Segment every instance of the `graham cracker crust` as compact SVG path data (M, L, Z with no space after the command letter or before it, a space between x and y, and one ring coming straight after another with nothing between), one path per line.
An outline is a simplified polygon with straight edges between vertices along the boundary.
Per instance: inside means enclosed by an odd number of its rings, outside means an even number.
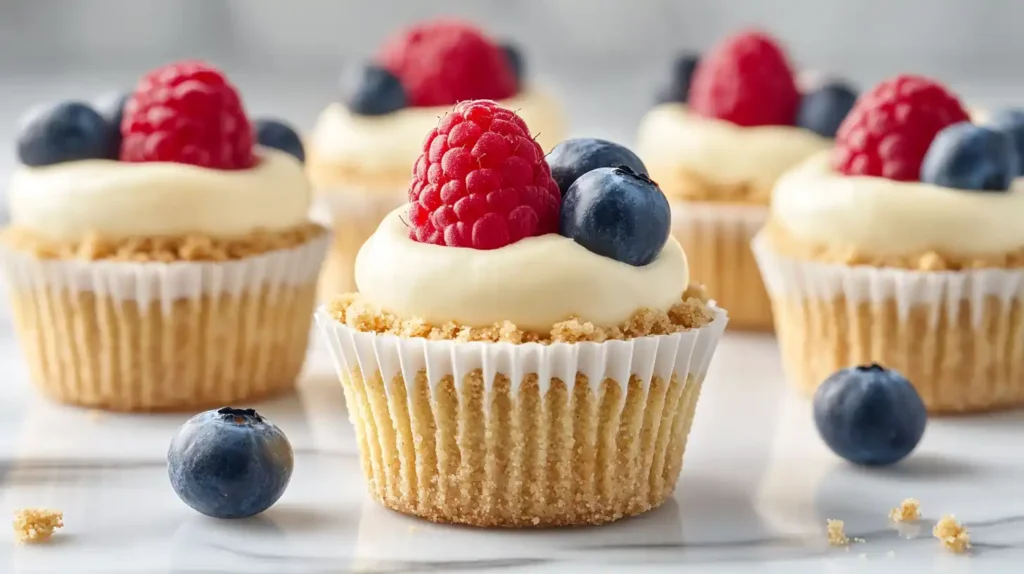
M583 374L570 384L554 378L548 391L542 395L535 375L526 376L517 389L501 374L487 390L480 370L467 373L458 385L450 375L431 390L425 370L407 382L400 373L386 385L378 372L366 379L358 370L341 377L371 496L386 507L437 522L489 527L539 527L596 525L653 510L671 496L676 485L702 381L654 378L647 390L635 376L625 383L606 379L594 391Z

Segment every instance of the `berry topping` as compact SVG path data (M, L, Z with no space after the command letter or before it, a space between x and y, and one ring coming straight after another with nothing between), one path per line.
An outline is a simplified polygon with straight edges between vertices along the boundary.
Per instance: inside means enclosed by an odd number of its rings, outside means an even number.
M356 114L371 116L390 114L408 106L408 102L406 93L398 78L388 70L376 65L365 65L360 71L359 77L355 84L355 88L347 98L348 108Z
M194 61L185 61L158 68L143 77L127 103L121 128L123 139L120 156L123 161L136 162L160 161L181 163L224 170L249 168L254 164L252 129L236 89L219 70L205 63Z
M517 87L523 86L525 75L525 61L521 52L518 46L507 42L500 45L505 54L509 66L516 80Z
M807 93L802 98L798 112L796 122L798 126L807 129L827 138L834 138L840 125L854 105L857 95L853 89L841 82L833 82L822 85Z
M546 157L551 173L563 196L577 179L584 174L598 168L609 167L626 166L636 173L647 176L648 172L644 164L636 154L623 146L606 140L591 138L577 138L563 141L554 147Z
M1024 111L1020 110L1005 110L995 114L988 123L988 127L1007 133L1014 140L1020 170L1016 175L1021 176L1024 172Z
M26 118L17 141L19 160L27 166L41 166L86 159L103 159L115 157L116 127L107 122L98 112L84 103L76 102L64 102L34 110Z
M1018 152L1012 136L1005 132L964 122L945 127L933 140L924 158L921 170L922 181L946 187L984 191L1007 191L1013 179L1020 173Z
M116 158L119 156L122 139L120 128L123 118L124 108L131 94L124 92L112 92L104 95L94 100L93 105L94 109L104 117L113 128L112 132L111 153L109 157Z
M824 381L815 393L813 406L815 423L824 442L838 455L856 464L877 466L895 463L909 454L917 445L924 433L927 415L923 401L909 381L897 372L874 364L844 369L834 374Z
M693 75L700 61L700 55L688 53L678 56L672 65L672 74L668 84L659 93L657 99L658 103L668 103L673 102L686 103L689 98Z
M472 25L458 20L442 19L411 26L386 42L379 56L380 63L399 78L413 106L448 106L461 101L478 99L501 100L515 95L517 81L505 51Z
M293 468L293 452L289 441L280 429L253 410L226 407L194 415L181 427L171 442L168 453L168 472L172 488L182 500L196 511L215 518L246 518L267 510L280 498L289 483Z
M703 59L695 70L690 91L689 104L692 111L700 115L725 120L741 126L778 125L793 125L800 99L793 74L782 50L771 37L757 31L748 31L730 37L712 49Z
M930 145L938 132L951 124L968 120L968 115L957 98L931 79L910 75L902 75L883 82L860 97L839 128L833 155L833 164L836 170L847 175L874 176L903 181L916 181L920 179L921 164Z
M496 249L528 237L557 232L561 196L540 147L531 136L525 122L513 112L492 101L459 102L426 137L423 152L416 162L409 196L411 204L409 212L410 237L418 242L479 249Z
M634 266L642 266L654 261L669 238L671 215L668 201L657 185L645 175L636 173L627 166L597 168L582 175L571 185L563 200L559 232L594 253Z
M252 122L257 143L263 146L280 150L292 155L301 162L305 161L304 148L300 137L295 130L281 121L269 119L262 119Z

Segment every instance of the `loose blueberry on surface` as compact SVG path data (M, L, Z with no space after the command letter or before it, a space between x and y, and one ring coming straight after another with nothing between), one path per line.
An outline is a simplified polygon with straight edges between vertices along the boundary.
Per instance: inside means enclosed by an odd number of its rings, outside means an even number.
M519 47L511 43L502 43L501 47L505 54L510 66L519 86L523 86L525 74L525 61Z
M797 115L796 125L812 131L826 138L834 138L842 121L853 107L857 97L856 91L842 82L832 82L817 88L803 95Z
M388 114L404 108L408 106L407 95L399 79L389 71L382 67L370 64L363 67L359 72L347 101L348 108L358 114L371 116Z
M661 89L657 98L657 103L669 103L673 102L684 103L688 101L691 81L694 72L699 64L700 55L687 53L677 57L672 66L672 74L668 85Z
M635 266L642 266L654 261L669 238L671 216L668 201L658 186L644 174L638 174L627 166L596 168L579 177L569 188L563 197L559 233L572 239L593 253Z
M875 466L892 464L904 458L917 446L925 430L927 415L923 401L909 381L897 372L875 364L844 369L832 375L821 384L814 396L814 420L820 435L826 444L838 455L856 464Z
M71 101L60 103L35 110L25 122L17 141L19 160L29 166L43 166L78 160L109 158L115 143L115 128L96 111L85 103Z
M1019 170L1017 176L1024 175L1024 141L1024 110L1003 110L993 115L991 119L987 124L987 127L1006 133L1013 139L1015 144L1018 158L1018 164Z
M168 453L168 473L173 489L183 501L198 512L216 518L244 518L264 512L280 498L288 484L293 470L293 451L286 437L280 429L251 409L224 408L198 414L187 421L172 440Z
M960 122L946 127L937 134L926 153L921 168L921 180L936 185L967 190L988 191L1007 191L1012 181L1020 172L1020 159L1013 137L1006 132L983 126L977 126L967 122Z
M304 148L300 137L297 132L284 122L271 119L259 119L252 122L256 140L259 145L280 150L290 154L297 158L301 162L305 162Z
M597 168L626 166L634 173L647 176L648 172L643 163L637 155L623 146L606 140L590 138L577 138L564 141L555 146L545 158L551 170L552 176L564 197L570 186L581 176Z

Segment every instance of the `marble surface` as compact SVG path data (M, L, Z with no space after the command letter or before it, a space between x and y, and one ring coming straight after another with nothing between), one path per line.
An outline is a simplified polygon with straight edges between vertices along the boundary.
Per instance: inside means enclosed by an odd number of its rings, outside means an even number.
M0 535L0 573L185 573L624 572L783 572L1014 572L1024 557L1024 454L1019 447L1024 421L1019 414L933 420L919 449L901 465L881 470L856 469L833 456L816 437L807 402L785 389L774 340L766 335L727 334L707 380L675 498L645 516L602 527L543 531L497 531L435 525L387 511L368 500L343 396L323 347L315 340L299 394L255 406L285 429L297 452L293 482L279 503L259 518L224 522L200 516L177 499L166 478L165 455L170 437L187 415L131 416L107 414L49 404L33 393L8 326L0 327L0 364L5 377L0 389L0 517L33 505L63 510L66 526L48 545L20 546L9 535ZM968 525L976 547L970 556L952 555L930 536L934 519L951 512ZM921 500L925 519L897 530L887 520L888 510L910 495ZM847 549L828 547L824 527L828 518L844 519L849 534L866 540Z

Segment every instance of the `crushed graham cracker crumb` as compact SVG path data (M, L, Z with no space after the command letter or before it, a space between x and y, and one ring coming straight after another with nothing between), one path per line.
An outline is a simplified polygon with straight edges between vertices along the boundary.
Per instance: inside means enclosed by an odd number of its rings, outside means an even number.
M712 321L713 313L708 307L709 295L700 287L692 286L683 293L681 301L666 312L640 308L626 323L616 327L604 328L574 317L553 325L547 333L525 332L508 320L488 327L472 327L450 322L436 326L417 318L404 318L382 310L358 294L353 293L336 296L329 306L330 314L340 322L357 331L394 335L404 338L423 338L433 340L452 340L460 342L480 341L484 342L531 343L548 344L552 343L603 342L609 340L624 340L647 336L669 334L702 327Z
M18 541L22 543L37 543L49 541L55 530L63 527L63 513L59 511L35 508L27 508L16 511L13 524L15 535Z
M964 553L971 548L970 536L966 528L962 524L958 523L953 515L944 515L936 524L933 530L933 536L941 541L944 547L955 553Z
M1009 268L1017 269L1024 268L1024 245L1013 251L983 255L961 256L933 251L899 255L873 253L854 245L828 245L811 242L795 237L777 221L770 218L763 231L773 250L784 256L802 260L808 260L846 265L897 268L919 271L954 271L976 269Z
M920 502L914 498L908 498L903 500L899 506L890 510L889 517L893 522L906 522L915 521L920 519Z
M833 546L848 546L851 541L846 535L844 531L844 520L827 519L827 531L829 544Z
M168 237L136 237L117 239L103 237L94 233L78 241L59 241L46 238L33 231L11 226L0 231L0 242L16 250L30 253L41 259L142 262L207 261L225 261L241 259L274 251L297 247L326 232L320 225L308 222L282 231L272 231L259 230L243 237L221 238L198 234Z

